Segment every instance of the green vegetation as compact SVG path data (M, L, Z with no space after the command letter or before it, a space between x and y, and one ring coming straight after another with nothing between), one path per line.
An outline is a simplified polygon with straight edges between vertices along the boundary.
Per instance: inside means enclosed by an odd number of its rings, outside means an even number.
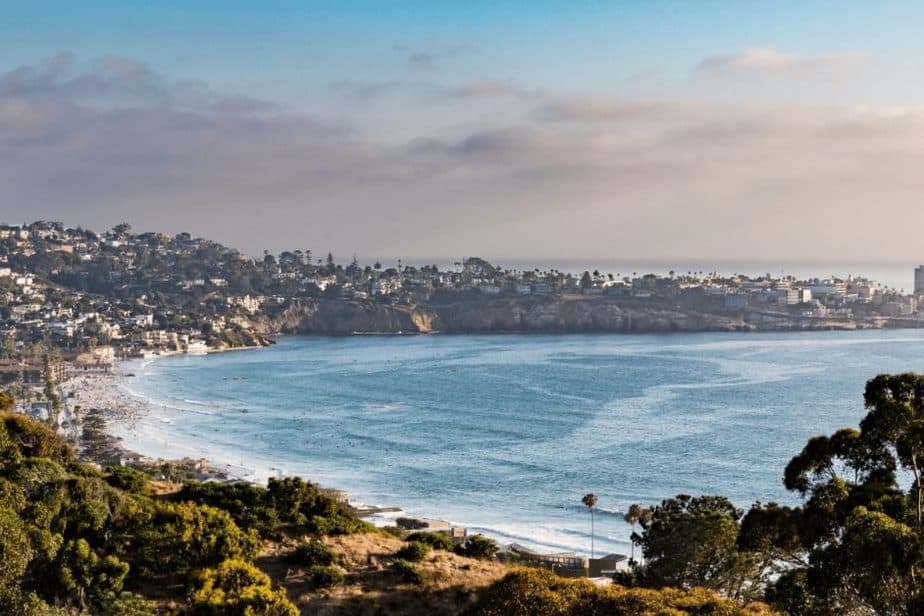
M406 541L411 542L416 542L425 544L436 550L451 551L454 549L454 544L448 535L441 533L423 531L419 531L410 534L406 537Z
M338 559L338 555L330 548L322 542L314 540L299 543L296 547L289 555L287 560L292 563L297 565L309 567L316 566L329 566L335 564Z
M156 499L148 495L149 481L145 474L119 466L102 473L78 461L67 445L45 426L19 415L1 414L0 419L0 613L13 615L76 614L153 614L164 600L174 605L170 613L274 615L285 616L299 613L281 590L274 589L268 576L252 564L263 543L261 536L295 530L315 533L322 528L340 533L367 528L350 511L320 493L314 485L300 480L273 481L266 489L249 485L189 484L177 493ZM336 556L316 540L304 544L301 558L311 555L311 565L328 568ZM320 574L312 568L312 576L336 584L341 572Z
M756 603L743 606L737 602L701 588L691 590L626 588L618 585L599 587L586 580L564 579L549 571L538 569L520 569L512 572L484 592L474 612L483 616L580 616L588 614L619 616L652 615L656 614L675 615L690 614L724 616L754 616L772 613L766 605Z
M345 578L344 574L338 569L332 566L318 564L311 567L311 576L313 584L318 588L328 588L342 584Z
M418 585L423 582L423 576L418 568L413 563L403 559L398 558L393 561L392 566L395 571L399 574L402 580L407 583Z
M286 597L284 592L272 588L269 577L250 563L240 560L226 560L214 569L206 569L201 576L201 586L191 596L192 612L195 614L220 616L233 615L247 616L254 614L269 616L298 616L298 610Z
M122 490L138 494L143 494L148 485L150 479L145 473L129 467L119 466L108 469L108 475L105 480L109 485Z
M497 555L498 547L495 541L481 535L474 535L467 538L465 543L455 546L454 550L458 555L479 559L492 559Z
M414 541L410 541L400 548L395 554L396 558L412 562L418 562L422 560L428 555L431 550L431 547L425 543Z
M298 478L272 479L265 488L243 483L187 483L178 495L178 499L214 506L230 512L237 524L243 527L254 528L265 538L279 537L282 532L328 535L349 534L366 530L371 530L371 526L357 519L348 508L321 493L317 486Z

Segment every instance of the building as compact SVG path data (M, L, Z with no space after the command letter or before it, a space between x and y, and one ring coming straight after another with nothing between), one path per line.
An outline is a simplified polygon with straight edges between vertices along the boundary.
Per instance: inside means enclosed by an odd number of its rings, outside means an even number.
M919 294L924 293L924 265L921 265L914 269L914 293Z

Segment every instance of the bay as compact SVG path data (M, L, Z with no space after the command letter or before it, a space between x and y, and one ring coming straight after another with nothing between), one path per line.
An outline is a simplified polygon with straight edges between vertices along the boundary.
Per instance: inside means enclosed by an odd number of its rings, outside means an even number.
M177 356L135 363L125 369L138 375L124 382L131 393L148 401L151 412L137 420L112 426L129 448L150 455L203 457L243 467L257 481L276 475L301 475L324 485L347 490L354 499L369 504L400 506L410 514L444 518L500 539L547 549L590 552L590 519L580 497L590 491L598 495L596 552L627 552L630 530L620 515L633 502L652 504L675 494L723 494L743 509L755 501L799 502L781 485L784 465L814 435L857 424L864 414L862 394L866 380L881 372L924 371L924 332L915 330L764 334L388 336L333 338L286 337L264 350L199 356Z

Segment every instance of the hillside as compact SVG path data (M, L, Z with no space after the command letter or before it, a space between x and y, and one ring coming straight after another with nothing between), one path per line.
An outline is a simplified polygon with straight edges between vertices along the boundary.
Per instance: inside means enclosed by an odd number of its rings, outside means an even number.
M348 508L326 497L313 484L294 478L271 480L266 488L240 483L171 483L152 479L136 469L118 467L102 471L78 460L68 445L44 426L17 414L0 414L0 613L20 616L194 614L268 616L293 616L297 614L423 614L584 614L589 604L600 605L596 612L616 615L649 613L748 614L768 613L760 604L744 608L707 590L677 591L628 590L616 586L606 589L537 571L510 569L493 559L494 543L476 536L456 547L445 536L427 533L398 537L359 521Z

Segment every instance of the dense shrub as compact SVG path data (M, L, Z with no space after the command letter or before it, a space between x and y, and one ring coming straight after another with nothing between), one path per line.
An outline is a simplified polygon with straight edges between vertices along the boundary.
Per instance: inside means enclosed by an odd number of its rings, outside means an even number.
M47 458L61 464L65 464L74 459L72 450L58 435L42 424L19 414L3 413L0 417L0 426L10 440L18 446L21 457Z
M264 536L274 535L278 530L280 523L279 515L270 500L267 490L259 486L240 482L229 483L207 482L188 482L176 496L177 500L190 501L223 509L229 512L240 527L254 528Z
M332 566L320 565L321 564L312 566L310 571L313 584L318 588L326 588L336 586L342 584L345 578L342 572L338 569Z
M448 535L441 533L419 531L412 533L406 537L406 541L423 543L437 550L451 551L455 548L452 540Z
M454 550L457 554L468 557L487 560L494 559L498 551L498 547L495 541L481 535L474 535L467 538L465 543L455 546Z
M421 584L423 581L423 576L417 567L411 562L400 558L394 560L392 564L393 569L400 575L402 581L413 584Z
M427 544L415 541L411 541L400 548L395 554L397 558L412 562L418 562L422 560L427 556L431 549Z
M247 528L255 528L263 537L274 537L284 530L301 533L309 532L321 535L336 535L349 534L369 530L371 526L357 518L350 509L323 494L316 485L298 478L271 478L266 488L243 483L205 483L193 482L186 484L177 496L177 500L188 501L214 506L230 512L238 525Z
M215 566L227 559L249 559L256 555L260 543L255 531L245 532L237 526L226 511L207 506L190 503L159 503L155 505L142 505L135 513L136 518L129 528L134 527L134 536L125 552L146 576L151 577L174 573L182 575L193 569Z
M316 540L299 543L288 556L288 560L294 564L309 567L317 565L326 566L334 564L338 559L338 555L326 545L319 541Z
M203 571L200 577L201 585L192 595L190 601L193 613L209 616L298 616L298 610L287 598L283 590L273 590L269 577L250 563L240 560L226 560L214 568Z
M147 475L140 471L128 467L120 466L116 466L109 469L109 474L105 479L108 484L119 489L138 494L143 493L148 484L149 479Z
M85 539L76 539L68 542L60 552L50 580L46 580L56 597L67 597L71 605L81 610L92 608L93 612L97 612L114 598L118 597L129 569L128 565L112 555L100 556Z
M760 604L743 605L707 590L699 588L690 590L664 589L660 590L629 588L619 586L599 587L584 579L566 579L546 570L536 569L520 569L508 574L482 594L475 612L487 616L553 616L593 614L629 615L646 614L689 614L723 616L749 616L768 615L772 613L767 606Z

